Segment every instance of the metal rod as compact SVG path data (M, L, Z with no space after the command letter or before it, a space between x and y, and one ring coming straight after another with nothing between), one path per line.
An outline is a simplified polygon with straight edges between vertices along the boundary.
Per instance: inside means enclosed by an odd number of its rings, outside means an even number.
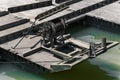
M14 47L11 47L14 49L18 46L25 37L24 35Z
M31 49L35 48L41 41L41 39L36 43L34 43L36 44L32 46Z
M37 20L35 20L32 25L28 30L26 33L25 32L22 38L21 38L17 44L13 47L11 48L15 49L21 42L27 35L29 35L30 32L35 24Z

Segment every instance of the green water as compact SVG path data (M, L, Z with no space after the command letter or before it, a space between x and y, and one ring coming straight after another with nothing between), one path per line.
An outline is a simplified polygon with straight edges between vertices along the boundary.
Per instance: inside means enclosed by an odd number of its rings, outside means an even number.
M90 59L73 67L71 70L61 72L53 73L43 74L39 74L39 75L22 70L10 64L1 64L0 67L0 71L1 75L7 76L9 79L3 79L6 80L120 80L120 62L119 64L120 58L120 45L117 46L107 51L106 53L102 54L96 58L92 59ZM77 38L78 39L83 39L82 36L89 37L95 37L97 39L102 39L100 38L105 37L110 40L119 41L120 43L120 34L117 34L101 30L98 29L93 27L87 26L73 25L67 32L71 33L73 37ZM0 76L0 80L3 80L1 76Z

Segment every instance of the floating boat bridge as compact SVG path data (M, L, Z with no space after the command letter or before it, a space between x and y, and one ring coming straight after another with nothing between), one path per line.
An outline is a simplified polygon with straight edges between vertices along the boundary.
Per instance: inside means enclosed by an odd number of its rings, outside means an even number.
M39 1L34 1L29 4L19 5L15 5L8 7L8 9L4 11L0 11L0 54L1 58L20 66L23 68L39 73L50 72L56 72L70 69L75 65L89 58L93 58L100 54L104 52L108 49L118 44L118 42L112 41L107 41L106 38L101 39L101 41L97 42L92 42L90 43L75 39L70 36L70 34L64 34L65 30L70 27L69 26L70 24L75 22L78 21L83 24L87 24L93 23L88 20L95 21L96 17L93 20L92 12L97 10L98 9L109 5L118 2L118 0L45 0L41 1L37 0Z

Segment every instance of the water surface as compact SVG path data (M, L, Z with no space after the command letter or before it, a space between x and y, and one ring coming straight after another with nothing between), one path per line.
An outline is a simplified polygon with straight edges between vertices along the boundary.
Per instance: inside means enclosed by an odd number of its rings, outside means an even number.
M5 80L120 80L120 45L116 46L117 47L112 48L103 54L102 54L97 57L93 59L90 59L73 67L71 70L54 73L42 74L36 74L22 70L16 67L11 64L0 64L0 80L4 77L1 77L4 75ZM71 33L73 37L77 38L78 39L84 40L86 38L90 38L91 40L95 38L97 39L101 39L101 38L105 37L110 40L119 41L120 43L120 34L118 34L101 30L91 26L85 26L75 25L75 24L71 26L67 32L67 33Z

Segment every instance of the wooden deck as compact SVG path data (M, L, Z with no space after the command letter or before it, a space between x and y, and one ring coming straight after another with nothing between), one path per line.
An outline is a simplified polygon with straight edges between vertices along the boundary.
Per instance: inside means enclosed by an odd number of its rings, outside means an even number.
M117 2L113 3L98 9L87 14L87 15L101 19L111 22L118 24L120 24L120 16L119 18L120 14L120 1L118 0Z

